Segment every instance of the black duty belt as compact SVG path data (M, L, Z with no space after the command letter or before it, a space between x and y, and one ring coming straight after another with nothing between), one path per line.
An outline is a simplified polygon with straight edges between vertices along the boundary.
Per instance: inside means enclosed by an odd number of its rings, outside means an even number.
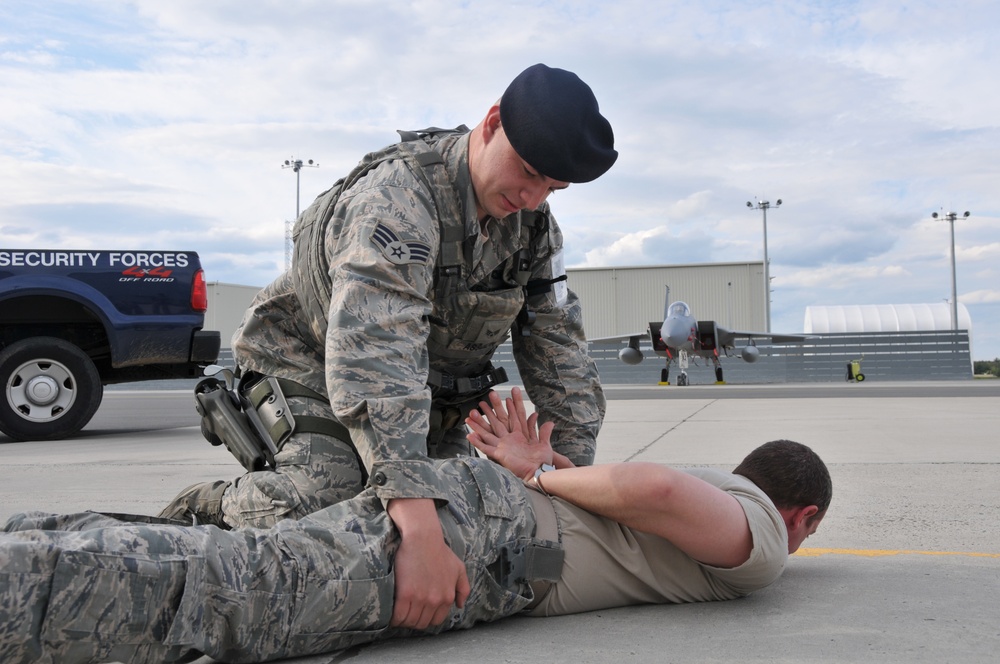
M507 373L503 367L492 367L483 373L475 376L465 377L459 377L443 372L432 369L428 372L427 384L434 390L440 390L443 394L466 395L473 397L478 396L497 385L508 381Z

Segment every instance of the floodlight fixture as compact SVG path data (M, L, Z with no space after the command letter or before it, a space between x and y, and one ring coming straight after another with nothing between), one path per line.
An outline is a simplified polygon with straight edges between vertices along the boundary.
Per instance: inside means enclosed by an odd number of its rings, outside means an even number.
M767 210L772 207L770 202L766 200L758 200L755 206L750 200L746 204L748 208L761 210L763 219L763 244L764 256L763 261L765 308L765 332L770 332L771 328L771 295L769 269L769 264L767 238ZM782 199L777 199L774 207L779 207L782 203Z
M954 222L958 216L956 212L945 213L943 218L949 222L950 228L950 248L951 270L952 289L951 296L951 326L952 330L958 330L958 324L957 289L956 266ZM932 219L938 219L940 215L936 212L932 212ZM962 217L967 218L970 216L970 211L965 211Z
M317 167L320 165L309 158L305 163L303 160L292 157L283 161L282 169L291 168L296 175L296 205L295 220L297 220L300 214L300 172L303 167ZM285 237L285 266L286 270L290 267L292 248L292 234L291 223L286 220Z

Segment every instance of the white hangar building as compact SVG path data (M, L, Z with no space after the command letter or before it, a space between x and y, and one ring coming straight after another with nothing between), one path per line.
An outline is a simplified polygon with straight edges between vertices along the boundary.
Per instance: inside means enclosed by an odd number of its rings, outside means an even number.
M952 330L950 304L942 302L927 304L814 306L806 307L804 327L804 332L817 334L836 333L926 331ZM958 314L958 329L972 331L971 317L965 305L959 303L957 308Z

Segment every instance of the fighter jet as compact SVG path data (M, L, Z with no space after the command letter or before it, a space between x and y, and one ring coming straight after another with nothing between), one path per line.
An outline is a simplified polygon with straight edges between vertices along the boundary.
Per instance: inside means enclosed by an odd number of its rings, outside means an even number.
M717 384L724 384L720 355L730 356L732 351L736 349L735 339L747 339L747 343L740 350L740 356L748 363L756 362L761 354L755 343L756 339L770 339L772 343L792 343L804 341L808 337L801 335L774 334L763 332L730 331L720 326L714 321L700 321L694 317L688 304L681 301L669 303L669 288L667 288L663 322L649 322L648 336L657 355L665 358L666 365L661 371L660 385L669 385L669 371L672 362L676 359L680 370L676 380L679 386L688 385L687 369L690 355L710 360L714 363ZM592 343L606 343L627 341L628 345L619 352L619 359L627 365L635 365L645 359L638 342L648 333L636 333L588 340Z

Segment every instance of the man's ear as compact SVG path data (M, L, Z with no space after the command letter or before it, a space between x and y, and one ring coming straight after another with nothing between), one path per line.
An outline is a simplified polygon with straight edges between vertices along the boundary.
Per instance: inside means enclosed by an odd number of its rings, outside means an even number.
M486 143L493 139L501 127L501 121L499 104L494 104L487 113L482 124L483 141Z
M814 505L797 508L791 512L791 525L793 529L802 527L813 517L819 513L819 508Z

